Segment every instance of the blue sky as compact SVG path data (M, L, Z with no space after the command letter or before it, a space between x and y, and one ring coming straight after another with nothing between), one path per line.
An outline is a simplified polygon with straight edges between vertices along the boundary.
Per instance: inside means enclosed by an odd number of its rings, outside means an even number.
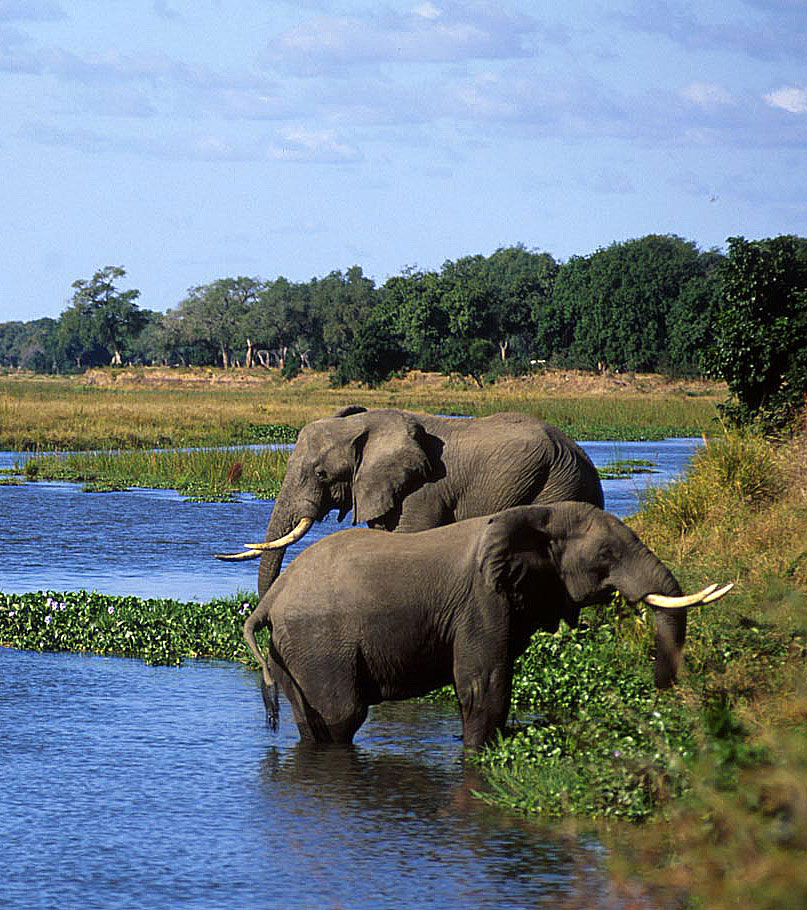
M701 0L697 3L640 0L542 2L538 0L391 0L385 3L353 0L0 0L0 219L0 321L59 315L71 299L73 281L114 263L128 272L122 287L138 287L141 307L160 310L176 306L189 287L236 274L303 281L357 264L380 284L406 267L439 268L443 261L519 243L563 259L647 233L676 233L705 248L724 247L727 236L807 235L807 0Z

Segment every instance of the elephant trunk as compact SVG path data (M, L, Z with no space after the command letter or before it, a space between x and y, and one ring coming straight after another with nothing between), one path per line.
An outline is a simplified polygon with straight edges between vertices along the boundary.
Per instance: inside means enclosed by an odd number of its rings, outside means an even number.
M654 674L656 687L662 689L671 687L676 681L686 637L687 617L687 607L654 607L656 657ZM635 564L627 582L618 589L629 601L636 602L650 595L664 595L668 598L680 597L682 592L679 583L667 567L643 544L638 559L638 571Z
M687 615L687 608L671 609L660 609L654 608L656 655L654 678L656 687L660 689L669 688L675 683L686 637Z
M287 535L297 523L297 518L286 505L286 498L282 489L276 502L269 522L265 539L267 543ZM258 590L259 598L261 599L274 582L280 571L285 551L285 548L264 551L260 559L258 577Z

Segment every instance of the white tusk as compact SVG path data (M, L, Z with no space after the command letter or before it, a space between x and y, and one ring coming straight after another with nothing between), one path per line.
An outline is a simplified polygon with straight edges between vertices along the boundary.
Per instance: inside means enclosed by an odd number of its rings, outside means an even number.
M661 608L680 608L709 603L721 597L733 587L733 582L718 589L718 584L713 584L694 594L681 596L668 596L657 594L648 594L643 598L645 602L654 607Z
M215 558L224 561L242 561L256 559L262 556L262 552L254 549L250 549L239 554L223 555L215 554Z
M708 595L703 599L702 604L708 604L722 597L730 590L734 587L734 583L728 583L720 589L713 592Z
M293 530L284 536L275 540L260 544L246 544L250 551L257 551L259 556L263 552L270 550L282 549L298 541L309 531L313 524L313 519L307 518L303 518Z

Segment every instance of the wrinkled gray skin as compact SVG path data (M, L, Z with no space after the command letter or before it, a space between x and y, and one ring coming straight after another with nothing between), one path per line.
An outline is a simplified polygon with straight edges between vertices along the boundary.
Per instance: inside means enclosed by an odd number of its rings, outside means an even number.
M618 590L632 603L651 593L680 596L678 581L648 548L619 519L588 504L566 502L550 506L524 506L430 530L404 535L380 534L370 530L339 532L306 549L269 589L245 624L245 639L262 666L268 721L277 726L277 682L289 699L303 741L348 743L366 718L369 704L420 696L453 682L461 711L465 747L474 749L487 741L506 723L510 702L513 664L537 629L556 631L562 618L574 626L581 608ZM686 608L655 610L656 644L655 683L661 689L674 684L686 635ZM257 647L255 633L268 625L272 631L267 660Z
M318 420L304 427L288 462L286 475L267 529L266 542L285 536L304 517L320 522L331 510L338 510L340 521L352 508L353 523L400 532L420 531L476 516L487 515L515 505L575 500L604 507L603 493L598 472L584 451L557 428L524 414L506 413L471 420L412 415L398 410L348 408L333 417ZM258 592L262 597L280 572L284 549L264 553L259 566Z

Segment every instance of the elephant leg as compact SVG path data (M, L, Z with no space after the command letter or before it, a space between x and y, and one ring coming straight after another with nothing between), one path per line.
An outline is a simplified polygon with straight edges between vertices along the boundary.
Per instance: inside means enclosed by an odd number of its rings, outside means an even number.
M278 669L278 678L291 706L301 739L308 742L349 744L367 717L368 705L361 698L356 688L355 675L346 667L340 672L328 661L320 661L306 667L305 672L294 678L283 668Z
M510 708L512 671L503 663L493 665L470 668L455 665L455 689L459 703L462 717L464 746L468 749L477 749L494 736L497 730L503 730Z

